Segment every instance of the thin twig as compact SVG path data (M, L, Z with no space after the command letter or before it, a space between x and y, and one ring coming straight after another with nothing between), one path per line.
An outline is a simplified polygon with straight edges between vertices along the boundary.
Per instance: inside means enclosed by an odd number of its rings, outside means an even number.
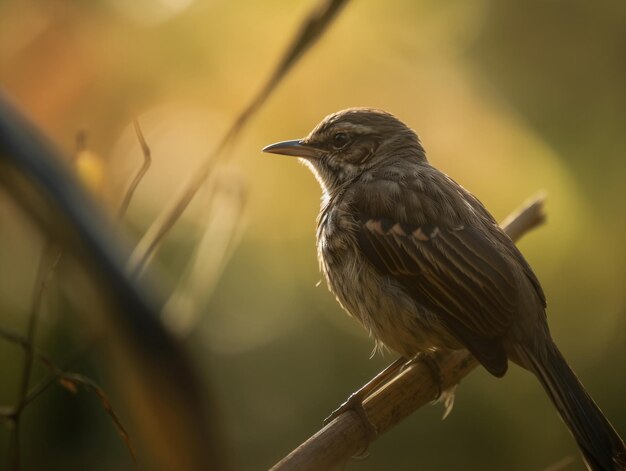
M436 399L439 392L439 385L444 391L454 387L479 364L465 349L437 355L437 361L441 374L441 385L436 382L428 366L423 362L415 362L363 401L363 407L371 424L376 428L379 436L396 425L419 408ZM349 458L362 452L368 447L370 441L367 427L356 412L350 410L339 416L298 447L273 467L271 471L307 471L327 470L339 465ZM538 196L502 224L502 228L516 240L533 228L542 220L544 197Z
M77 385L96 395L105 411L109 416L120 436L126 445L135 463L136 457L129 435L111 404L108 396L100 386L91 379L78 373L66 371L60 368L47 356L40 352L35 350L28 338L23 337L16 333L0 329L0 336L6 340L15 343L21 347L25 352L30 354L31 361L36 359L50 371L51 375L24 395L21 401L14 408L0 408L0 416L11 421L13 425L13 435L11 440L15 447L12 452L13 458L13 469L19 469L19 447L19 419L24 407L47 389L51 384L58 383L66 389L73 393L77 393Z
M137 463L136 455L129 435L112 406L108 397L102 388L89 378L79 374L70 372L56 371L55 373L60 384L71 392L76 394L79 386L80 386L93 394L98 398L101 405L113 423L118 434L125 444L135 464Z
M274 70L265 84L238 116L216 147L208 156L200 167L193 175L178 197L174 200L173 204L156 219L144 235L132 256L129 264L136 273L141 272L142 268L150 259L162 240L179 219L200 188L213 172L220 159L225 153L226 148L233 143L243 128L265 102L285 76L289 72L300 57L319 39L348 0L320 0L302 22L300 29L290 43L281 60Z
M27 323L27 332L23 343L24 351L24 356L21 379L18 391L18 395L12 416L13 425L10 442L12 443L10 452L12 468L17 471L21 468L21 455L19 435L21 414L25 406L25 401L28 391L33 363L33 348L43 299L47 284L61 257L61 250L48 240L43 247L38 266L32 300Z
M135 132L142 150L143 160L142 165L129 186L118 210L118 219L121 219L125 216L131 201L138 186L141 181L150 168L152 160L151 154L151 150L146 141L137 118L133 122Z
M41 257L39 262L32 302L28 317L27 332L25 339L25 354L21 380L16 408L20 411L28 390L33 361L33 347L42 303L47 284L62 255L60 250L52 243L46 242L42 251Z

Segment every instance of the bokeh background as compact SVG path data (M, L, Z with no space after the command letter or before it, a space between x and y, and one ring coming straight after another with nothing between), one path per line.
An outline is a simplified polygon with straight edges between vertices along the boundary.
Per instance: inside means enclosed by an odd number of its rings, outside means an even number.
M597 402L622 434L626 432L626 289L626 5L623 1L543 0L351 1L316 46L294 68L228 151L211 187L200 192L152 262L170 299L167 323L185 339L197 368L215 394L220 426L234 470L266 469L318 429L324 416L395 357L391 354L369 358L373 345L360 326L342 312L320 280L315 254L314 231L320 193L315 181L306 169L290 158L260 154L264 144L303 136L326 114L350 106L372 106L391 111L419 132L432 163L472 190L500 220L538 190L547 192L548 223L525 237L519 245L541 280L548 297L550 326L556 341ZM123 227L137 241L216 145L229 125L262 85L315 1L121 0L0 1L0 81L3 90L71 157L77 131L86 130L88 148L104 166L98 197L112 215L142 158L131 122L137 116L153 155L153 165L136 193ZM346 463L345 470L544 469L571 456L575 458L565 469L583 470L575 445L535 379L515 366L501 381L478 369L461 383L453 413L442 423L442 406L425 407L373 444L366 459ZM21 426L24 469L104 470L133 469L132 459L96 398L53 386L27 409ZM138 446L140 463L147 461L123 401L124 389L108 366L108 353L93 342L99 328L86 313L68 314L52 288L37 337L37 346L57 360L72 358L71 367L101 383ZM43 239L5 194L0 193L0 327L23 332ZM0 404L11 405L18 387L22 351L11 343L0 341ZM0 458L7 454L9 431L0 427Z

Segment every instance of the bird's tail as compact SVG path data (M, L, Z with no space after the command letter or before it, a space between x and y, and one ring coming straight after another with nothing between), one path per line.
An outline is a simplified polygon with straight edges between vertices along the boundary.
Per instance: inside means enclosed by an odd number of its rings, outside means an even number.
M586 391L554 343L550 339L545 346L538 347L532 351L523 347L517 348L516 352L523 365L536 375L574 437L590 470L601 471L626 470L626 451L624 443L613 427Z

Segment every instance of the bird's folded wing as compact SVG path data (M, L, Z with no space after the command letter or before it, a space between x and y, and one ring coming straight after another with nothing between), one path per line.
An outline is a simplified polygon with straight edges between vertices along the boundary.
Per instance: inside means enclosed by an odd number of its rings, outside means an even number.
M512 270L506 259L492 242L475 229L461 226L453 228L427 224L418 226L396 223L387 219L363 218L359 225L358 238L360 249L380 272L399 281L416 302L438 315L454 336L471 351L492 374L500 376L506 371L507 359L501 344L501 337L507 330L515 314L516 286Z

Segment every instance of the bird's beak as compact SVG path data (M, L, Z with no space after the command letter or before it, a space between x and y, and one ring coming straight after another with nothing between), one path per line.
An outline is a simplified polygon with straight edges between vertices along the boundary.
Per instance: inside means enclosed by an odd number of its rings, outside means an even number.
M309 159L319 158L321 150L303 142L303 140L290 140L276 143L267 146L262 149L263 152L285 155L294 156Z

